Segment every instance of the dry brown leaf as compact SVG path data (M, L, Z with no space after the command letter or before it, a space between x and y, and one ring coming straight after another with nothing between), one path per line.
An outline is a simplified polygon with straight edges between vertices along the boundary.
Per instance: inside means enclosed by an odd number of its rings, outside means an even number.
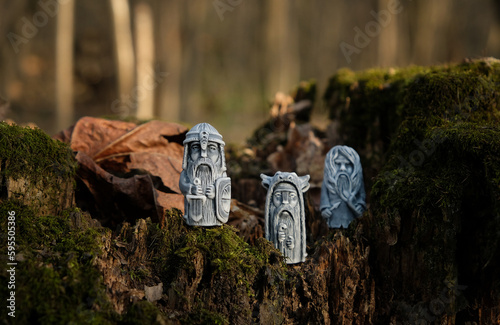
M105 224L108 223L115 224L125 220L134 220L138 218L150 217L154 222L160 222L163 217L163 211L158 210L156 204L155 191L151 175L135 175L129 178L120 178L109 173L97 165L89 156L82 152L78 152L75 159L79 162L78 177L85 185L92 198L84 198L87 204L93 200L95 205L93 210L101 215L99 219Z
M71 148L75 151L80 151L85 153L92 158L107 145L136 127L136 124L127 122L117 121L113 121L104 119L89 117L82 117L75 125L71 137Z
M160 189L167 193L170 192L181 193L178 185L181 171L182 173L182 158L175 154L171 155L160 154L152 152L135 152L126 154L113 156L108 157L104 160L99 161L98 165L104 169L113 171L114 174L125 175L135 171L138 173L142 173L146 172L161 179L164 187L169 189Z
M149 152L162 153L168 155L175 155L182 158L183 152L182 142L188 129L178 124L158 121L150 121L150 122L140 125L131 131L123 135L111 143L104 147L93 158L98 162L105 159L110 156L135 152Z
M158 121L153 121L137 126L133 123L114 121L90 117L83 117L72 127L57 134L54 138L70 144L73 150L78 151L77 159L80 164L78 176L87 189L81 192L87 195L85 204L91 208L105 224L108 220L114 223L149 216L157 222L164 216L163 210L173 208L184 209L183 197L178 186L180 174L182 170L183 148L182 142L188 129L178 124Z
M180 194L165 193L160 191L156 190L157 200L157 205L161 207L164 211L169 210L173 208L177 208L178 209L184 213L184 196Z
M129 154L130 161L126 163L128 169L141 169L145 170L151 174L160 177L164 186L168 187L172 191L180 194L179 183L180 174L182 171L182 156L177 156L173 155L171 156L163 154L146 152L138 152Z

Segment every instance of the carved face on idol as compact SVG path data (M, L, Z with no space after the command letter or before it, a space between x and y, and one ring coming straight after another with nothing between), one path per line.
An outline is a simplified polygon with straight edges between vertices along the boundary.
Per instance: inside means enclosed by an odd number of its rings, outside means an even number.
M334 160L335 168L337 172L336 183L340 197L344 200L347 200L350 196L352 191L351 186L351 178L353 171L353 165L351 161L347 159L344 155L341 154Z
M276 207L284 206L288 206L292 208L296 206L298 202L298 196L295 188L292 184L282 183L275 188L272 198L273 205Z
M337 171L346 173L350 176L352 174L353 170L353 166L352 162L347 159L348 158L341 154L339 154L339 156L335 159L335 163Z
M217 163L219 159L219 151L218 146L216 143L212 142L208 142L206 150L202 150L202 145L198 142L192 142L190 145L190 157L192 161L197 162L200 157L207 158L211 160L213 164Z
M212 184L215 180L215 176L220 170L220 166L219 162L221 161L219 148L217 143L210 141L196 141L189 144L189 158L192 162L193 166L193 179L198 178L204 186Z

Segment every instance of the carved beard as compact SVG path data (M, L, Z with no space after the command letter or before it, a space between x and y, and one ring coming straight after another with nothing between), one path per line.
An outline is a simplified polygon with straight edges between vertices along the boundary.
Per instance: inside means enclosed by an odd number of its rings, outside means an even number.
M201 164L203 165L199 165L196 169L196 178L200 179L202 188L205 189L209 185L213 185L213 182L214 183L212 170L210 166L205 164Z
M351 186L351 181L350 177L351 176L346 173L342 172L338 174L336 182L337 191L342 200L347 201L350 196L352 191Z
M215 167L211 159L205 158L200 158L194 163L193 170L194 178L199 178L201 182L201 185L204 190L208 185L213 185L215 181Z
M281 205L277 207L272 204L269 212L272 217L268 218L273 221L270 228L269 226L269 231L272 232L273 236L277 236L278 226L282 219L294 220L292 219L297 218L300 216L300 204L297 204L294 208L289 205ZM293 224L290 226L289 224L289 232L293 232ZM287 218L287 212L289 215Z

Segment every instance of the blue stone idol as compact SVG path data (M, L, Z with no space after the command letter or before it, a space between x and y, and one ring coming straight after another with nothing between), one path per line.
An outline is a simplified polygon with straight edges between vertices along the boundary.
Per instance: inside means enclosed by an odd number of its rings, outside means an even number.
M280 250L285 257L285 263L290 264L304 262L306 257L306 244L305 211L303 193L309 189L309 175L299 177L296 173L278 172L272 177L261 174L262 182L263 186L268 190L266 198L265 213L265 233L266 239L274 243L275 247Z
M181 191L185 197L185 211L184 218L187 224L193 226L214 226L221 225L227 222L230 210L231 196L231 180L227 176L224 149L225 144L220 134L214 127L207 123L200 123L195 126L186 134L186 138L183 143L184 147L183 170L180 176L179 186Z
M366 209L364 184L361 164L359 156L355 150L350 147L338 145L332 148L328 153L325 160L324 175L321 192L321 197L320 208L322 216L326 219L330 228L347 228L352 220L360 216Z

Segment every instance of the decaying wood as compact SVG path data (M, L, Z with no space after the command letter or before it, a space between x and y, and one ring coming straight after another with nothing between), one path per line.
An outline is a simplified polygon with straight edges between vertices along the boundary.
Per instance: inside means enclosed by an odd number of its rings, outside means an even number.
M36 209L40 215L56 215L69 208L75 205L75 196L73 180L60 178L53 185L54 187L47 188L41 181L33 182L33 180L27 177L18 177L7 176L0 177L2 190L2 194L5 199L15 199ZM57 199L54 201L54 196Z
M305 263L287 266L286 274L280 276L271 265L265 267L248 289L243 285L232 287L226 277L230 277L232 273L225 273L215 276L206 255L199 251L194 253L189 267L181 265L173 274L169 284L165 285L157 275L154 266L154 251L151 247L148 227L156 227L140 218L133 226L128 223L122 224L114 234L109 233L102 237L103 252L98 258L96 264L103 274L107 292L115 310L121 313L126 311L133 303L156 291L155 302L168 314L178 310L188 314L197 308L199 299L203 299L203 304L206 308L210 307L224 315L233 323L247 323L253 321L262 324L278 323L293 324L367 324L371 323L375 312L375 282L370 274L369 259L369 248L361 242L362 229L358 228L355 236L350 239L342 232L332 233L329 237L318 244ZM241 310L254 310L251 315L239 314L236 306L240 306ZM133 275L139 272L147 275L135 280ZM159 286L166 287L160 296L157 291ZM253 293L250 297L245 289Z

